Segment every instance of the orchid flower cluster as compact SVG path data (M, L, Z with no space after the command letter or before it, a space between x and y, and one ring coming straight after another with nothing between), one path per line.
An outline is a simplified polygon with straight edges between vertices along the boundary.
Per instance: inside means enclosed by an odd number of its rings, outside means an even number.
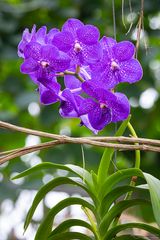
M47 29L44 25L37 32L35 24L30 34L29 29L24 30L22 38L18 46L18 56L25 59L21 66L21 72L29 75L33 82L37 85L40 96L40 102L45 105L60 102L59 112L62 117L67 118L80 118L80 124L84 125L96 134L108 124L112 122L122 121L127 118L130 112L130 107L129 102L126 96L119 92L115 92L115 88L119 83L124 82L133 83L140 80L143 74L142 68L138 60L134 58L135 48L133 44L129 41L123 41L118 43L113 38L104 36L100 40L100 34L98 28L92 25L84 25L80 20L71 18L66 21L62 27L61 31L55 28L51 29L47 34ZM59 78L64 78L64 84L60 84Z

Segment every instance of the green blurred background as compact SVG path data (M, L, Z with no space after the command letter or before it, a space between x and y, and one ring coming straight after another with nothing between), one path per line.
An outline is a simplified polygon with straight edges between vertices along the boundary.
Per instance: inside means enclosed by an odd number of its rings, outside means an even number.
M60 28L66 19L72 17L78 18L86 23L97 25L101 32L101 37L104 35L113 37L113 27L112 4L112 0L0 0L0 120L8 122L25 127L56 133L66 134L74 136L89 136L93 134L83 127L78 127L79 121L77 120L60 119L57 109L58 105L42 106L39 105L39 97L35 86L27 75L22 75L19 70L22 60L17 57L17 45L21 38L22 32L27 26L30 30L35 23L38 28L45 25L50 29L54 27ZM138 136L143 137L160 139L160 100L159 96L160 86L160 0L144 0L144 28L141 35L140 48L138 54L138 58L142 65L144 72L143 80L133 85L123 84L117 88L126 94L130 100L132 107L131 111L132 115L131 123L133 124ZM51 177L51 172L46 175L39 173L31 177L20 182L14 182L9 179L17 172L19 172L42 161L51 161L59 163L75 163L82 166L82 157L81 146L75 145L66 145L38 153L15 159L1 166L0 178L1 182L0 198L1 206L1 215L3 211L2 207L6 200L16 203L19 195L22 190L27 189L37 190L46 179ZM126 39L130 40L136 43L136 27L138 22L140 11L140 1L134 0L125 0L123 8L124 15L122 16L122 0L115 0L116 25L117 39L119 41ZM4 130L0 130L0 151L26 146L40 142L38 138ZM159 178L160 176L160 162L158 153L146 152L142 152L142 171L148 172ZM98 164L103 151L102 149L84 146L85 159L87 168L96 170ZM134 166L134 152L121 152L117 154L117 169ZM111 124L99 135L109 136L114 134L115 125ZM153 220L149 212L146 213L145 220L151 221ZM0 231L0 240L5 240L1 235ZM16 239L26 239L17 237ZM130 28L130 32L126 34ZM132 4L132 11L130 4Z

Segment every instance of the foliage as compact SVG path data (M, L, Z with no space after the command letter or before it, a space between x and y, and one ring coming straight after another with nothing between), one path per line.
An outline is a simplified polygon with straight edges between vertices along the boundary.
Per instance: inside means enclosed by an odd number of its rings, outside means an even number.
M37 93L32 91L34 87L27 76L23 76L19 71L21 61L18 61L17 52L17 45L20 40L22 31L27 27L31 28L34 22L39 27L46 24L49 29L55 26L60 27L65 20L70 17L76 17L87 23L93 24L99 27L102 35L113 36L112 1L98 0L53 0L2 0L0 3L0 60L1 71L0 84L0 119L14 124L55 133L66 133L75 136L87 136L91 133L86 129L80 130L77 126L78 122L70 120L61 121L58 116L56 110L57 106L49 106L41 109L36 115L32 115L29 111L29 107L33 103L39 104ZM159 19L159 0L153 2L149 0L145 0L144 11L144 25L147 47L144 43L144 38L141 39L138 57L143 67L144 73L143 81L131 87L126 84L124 92L135 103L139 102L142 93L147 89L156 89L158 96L150 108L143 108L140 104L136 107L132 107L132 121L139 136L158 139L160 135L159 104L160 103L159 94L160 87L159 82L159 66L160 58L159 49L160 45L159 40L159 26L153 24L153 19ZM26 189L39 189L42 183L42 179L45 174L41 171L31 174L29 178L25 178L23 183L17 185L15 181L8 181L14 172L21 172L34 164L34 154L20 160L17 158L1 166L1 190L0 199L1 205L6 198L16 202L21 190ZM121 41L125 39L131 40L135 43L134 31L138 21L140 8L140 1L131 0L133 15L134 16L132 27L128 34L126 35L131 23L131 14L128 0L124 4L124 18L126 29L122 20L122 1L115 1L117 40ZM82 166L81 148L77 145L64 145L63 147L59 147L40 152L35 155L40 157L41 161L68 164L70 163ZM27 144L27 138L22 134L14 133L0 129L0 150L2 151L23 146ZM141 154L141 168L145 172L149 172L159 179L159 153L146 152ZM86 164L87 168L96 171L102 151L102 148L93 148L89 149L88 146L84 146ZM118 169L133 167L132 160L133 156L131 152L119 152L116 165ZM145 212L141 207L137 213L144 218L148 222L153 221L153 217L148 208ZM111 124L104 130L103 135L114 135L114 125ZM56 170L51 169L47 169L47 173L52 173L53 177L57 176ZM145 189L142 192L137 189L137 193L140 197L142 193L147 197ZM109 174L113 171L113 166L110 165ZM117 88L121 92L123 85ZM145 118L145 122L140 120Z
M38 205L48 192L61 185L68 184L77 186L83 189L87 193L91 200L85 200L81 198L74 197L70 197L61 201L51 209L49 211L40 225L35 236L35 240L60 239L63 237L63 239L86 239L105 240L118 239L117 234L125 229L137 227L136 228L144 229L156 236L160 237L160 230L147 224L141 223L136 223L120 224L118 220L123 211L133 206L140 205L152 205L155 219L158 225L160 226L159 218L160 212L160 182L158 179L147 173L142 172L139 168L133 168L120 170L110 175L108 173L114 151L114 149L106 149L100 163L98 174L92 171L90 172L85 169L72 165L65 165L49 163L43 163L27 170L14 177L16 179L29 175L39 170L50 168L57 168L64 169L71 173L76 175L76 177L59 177L55 178L42 187L38 192L35 197L31 207L27 215L24 228L26 230L31 221L35 211ZM68 206L76 205L75 204L81 205L83 210L88 217L89 223L78 219L73 219L65 220L53 230L52 229L55 217L60 211ZM141 177L147 182L147 186L133 186L133 182L131 181L130 185L123 184L120 188L117 184L124 180L134 176ZM145 199L131 198L132 192L149 191L151 198L151 202ZM90 237L77 232L70 232L69 229L74 226L83 226L91 231ZM129 123L129 119L124 121L116 133L116 135L122 135ZM124 236L125 239L129 238L129 236ZM118 200L121 196L123 200ZM132 235L130 239L134 238ZM139 239L143 239L141 236ZM104 167L102 171L102 166ZM123 199L124 194L125 198Z

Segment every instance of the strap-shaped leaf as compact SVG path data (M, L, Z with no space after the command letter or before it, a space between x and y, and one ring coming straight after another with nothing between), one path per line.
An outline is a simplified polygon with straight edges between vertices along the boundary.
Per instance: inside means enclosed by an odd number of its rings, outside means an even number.
M77 166L70 164L62 165L64 164L57 164L49 162L44 162L42 163L41 163L33 167L28 169L13 177L12 180L27 176L35 172L40 171L46 169L58 169L65 170L69 172L73 173L79 176L79 177L84 179L86 175L87 177L91 174L86 170L78 166Z
M41 187L41 188L37 193L35 197L31 207L28 213L25 221L24 228L26 230L28 226L29 225L35 211L37 207L40 202L45 196L45 195L56 187L65 184L69 184L74 185L80 187L87 192L91 196L92 193L90 193L86 186L81 180L82 179L76 178L59 177L52 180L45 185Z
M116 236L116 234L117 234L122 231L130 228L132 229L135 228L143 229L159 237L160 239L160 230L154 227L144 223L129 223L125 224L119 225L115 227L110 229L106 234L104 238L104 240L109 240Z
M122 235L118 237L116 237L112 240L151 240L148 238L144 237L144 238L140 236L126 235Z
M102 185L108 176L108 172L110 164L113 154L115 150L114 148L106 148L104 151L104 152L101 159L98 171L98 184L101 185ZM122 122L122 123L115 134L115 136L122 136L124 132L127 127L128 123L130 120L131 116L129 116L126 120Z
M150 194L151 198L152 205L154 214L156 221L160 228L160 180L151 175L147 173L143 173L144 176L148 184Z
M56 234L64 232L70 228L71 227L76 226L80 226L88 229L92 232L94 233L94 232L91 225L88 223L82 220L78 219L70 219L68 220L67 220L63 222L54 229L51 233L49 237L50 237Z
M102 220L100 224L100 228L99 226L100 232L103 234L101 235L105 235L105 234L113 220L114 220L114 218L118 216L125 210L130 207L143 204L150 204L150 202L142 199L133 199L131 200L124 200L119 202L108 211Z
M99 212L101 217L102 217L107 213L111 206L116 200L117 199L124 194L126 194L128 192L133 191L131 192L135 191L139 191L140 192L145 191L148 189L138 187L126 186L119 186L121 187L117 187L113 189L113 190L108 193L102 201L101 205L100 206Z
M129 177L136 176L138 176L144 178L143 173L140 169L132 168L128 169L126 169L120 170L108 177L102 186L99 190L99 196L101 200L112 190L113 186L114 186L121 181Z
M54 218L56 215L58 213L63 209L69 206L74 205L80 205L89 209L93 212L94 215L96 215L94 206L90 203L83 199L79 198L68 198L61 201L51 209L48 213L46 217L40 225L38 229L34 240L47 240L52 230L52 226L53 224ZM64 238L60 238L58 239L62 239Z
M159 226L160 226L160 184L160 180L147 173L143 173L140 169L130 168L132 169L126 169L118 171L107 178L105 182L102 187L99 191L99 196L101 200L112 190L115 185L124 179L129 178L127 177L138 176L144 178L147 182L149 191L150 193L153 210L156 221Z
M92 240L92 238L84 234L76 232L65 232L67 233L63 233L57 234L51 237L50 237L46 239L48 240L69 240L73 239L76 240L74 239L83 240ZM47 240L45 239L43 239L43 240Z
M93 181L92 176L87 170L78 166L71 164L66 164L65 166L70 169L70 170L78 175L80 175L78 176L84 180L82 181L85 181L95 195L97 194L95 191L94 185Z
M78 166L70 164L62 165L64 164L57 164L49 162L44 162L42 163L37 165L24 171L17 175L12 178L12 180L27 176L35 172L40 171L46 169L58 169L65 170L69 172L73 173L84 180L90 188L94 193L95 194L96 194L92 178L91 174L86 170Z

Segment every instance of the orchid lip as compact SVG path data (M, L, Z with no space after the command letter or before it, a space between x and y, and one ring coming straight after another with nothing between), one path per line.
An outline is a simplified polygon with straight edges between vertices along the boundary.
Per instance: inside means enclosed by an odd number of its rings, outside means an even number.
M100 103L100 108L102 109L107 107L108 106L104 103Z
M113 60L111 63L111 69L114 70L118 70L119 68L119 66L116 61Z
M75 42L74 49L75 52L80 52L82 49L81 45L79 44L81 43Z
M44 68L45 68L49 66L49 63L46 61L41 61L40 63L43 69Z

